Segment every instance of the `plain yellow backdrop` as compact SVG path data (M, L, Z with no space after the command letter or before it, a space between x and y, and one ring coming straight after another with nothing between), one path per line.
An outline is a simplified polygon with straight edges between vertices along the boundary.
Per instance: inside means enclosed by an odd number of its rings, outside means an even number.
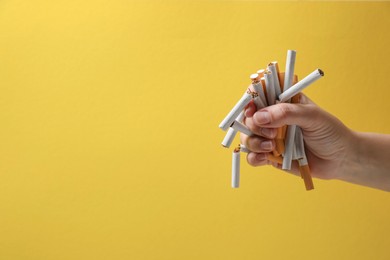
M231 150L223 149L220 144L225 134L217 126L248 86L250 74L274 60L284 67L286 50L297 49L296 73L302 78L319 66L326 76L305 91L313 100L355 130L389 133L390 4L383 2L239 2L91 1L33 1L5 0L0 2L0 260L77 259L377 259L389 259L390 227L390 195L385 192L337 181L314 180L315 191L306 192L301 179L269 167L255 168L248 166L242 157L241 188L230 189Z

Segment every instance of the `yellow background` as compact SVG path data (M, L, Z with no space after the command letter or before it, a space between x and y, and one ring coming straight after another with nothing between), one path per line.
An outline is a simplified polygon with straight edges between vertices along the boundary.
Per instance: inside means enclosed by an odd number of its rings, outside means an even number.
M348 126L356 130L389 133L390 3L284 2L215 2L71 1L20 1L2 0L0 8L0 259L310 259L389 259L390 227L390 195L385 192L337 181L315 180L316 190L306 193L302 180L269 167L255 168L248 166L242 157L241 188L230 189L231 150L224 149L219 145L225 135L217 126L248 85L248 75L276 59L283 69L287 49L297 49L296 72L301 78L320 66L326 76L304 92L318 104L338 117Z

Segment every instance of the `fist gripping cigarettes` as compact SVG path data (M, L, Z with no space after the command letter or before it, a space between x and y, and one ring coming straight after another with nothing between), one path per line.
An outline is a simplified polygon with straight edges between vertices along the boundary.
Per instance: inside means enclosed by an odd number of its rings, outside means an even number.
M258 110L271 105L284 102L298 103L300 99L298 95L302 90L310 85L320 78L324 76L324 72L320 69L315 70L299 82L294 74L296 55L296 51L288 49L287 54L286 65L284 74L279 72L278 62L275 61L268 64L267 69L260 69L255 73L250 75L251 84L247 90L228 114L222 121L218 127L228 132L222 142L222 147L229 148L237 133L240 132L248 136L254 135L244 123L244 109L252 100ZM306 157L302 131L299 127L292 125L278 128L276 139L276 149L271 153L267 153L267 160L273 163L281 164L283 170L291 170L291 164L293 160L297 160L299 167L299 171L304 182L306 190L312 190L314 187L311 176L309 164ZM234 150L232 156L232 173L231 184L233 188L238 188L240 180L240 152L249 153L252 151L240 143Z

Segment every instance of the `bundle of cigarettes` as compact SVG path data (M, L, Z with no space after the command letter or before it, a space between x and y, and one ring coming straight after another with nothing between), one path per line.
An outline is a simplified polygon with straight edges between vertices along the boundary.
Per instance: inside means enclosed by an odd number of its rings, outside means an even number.
M256 74L249 75L252 82L241 98L220 124L219 127L227 133L222 142L223 147L229 148L238 131L248 136L254 135L243 123L244 115L244 110L249 103L253 100L258 110L275 104L284 102L299 103L299 93L305 88L323 76L324 72L319 69L315 70L299 82L294 72L296 53L294 50L288 50L287 53L286 65L284 74L279 71L278 62L273 62L269 63L266 69L258 70ZM304 182L306 190L312 190L314 188L308 163L305 152L303 135L301 130L298 126L292 125L279 128L275 140L276 148L272 153L268 153L267 158L270 162L281 164L283 170L291 170L291 165L293 160L298 161L300 174ZM232 188L238 188L240 179L240 153L243 152L247 153L251 152L242 143L234 149L232 159Z

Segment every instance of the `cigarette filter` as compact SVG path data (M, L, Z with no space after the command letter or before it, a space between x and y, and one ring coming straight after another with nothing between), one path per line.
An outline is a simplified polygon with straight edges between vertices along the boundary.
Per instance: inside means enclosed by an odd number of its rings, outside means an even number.
M268 160L275 163L282 164L283 159L281 158L283 157L279 157L272 155L274 154L269 153L268 155L267 153L267 160Z
M241 149L237 148L233 151L232 158L232 173L231 182L232 188L237 188L239 187L240 177L240 150Z
M219 126L222 130L226 131L229 127L234 121L238 116L241 111L248 105L252 98L252 93L249 91L248 91L244 93L244 94L241 98L229 113L220 124Z
M257 71L257 75L258 74L260 78L264 76L264 74L265 70L263 69L261 69Z
M314 82L323 76L324 76L324 72L320 69L317 69L311 73L303 79L287 90L284 91L279 97L280 102L285 102L300 92Z
M314 185L312 179L309 165L308 165L306 157L298 161L299 163L299 170L302 177L304 181L306 190L310 190L314 189Z
M272 105L275 104L276 98L275 93L275 89L273 79L273 77L270 71L266 71L264 75L266 88L267 92L267 95L268 105Z
M237 131L242 133L248 136L252 136L253 134L245 125L240 122L236 120L232 123L231 127Z
M284 127L281 127L277 129L277 135L275 141L276 149L278 154L284 154L285 150L284 137L284 130L283 132Z
M274 63L270 63L268 66L268 69L271 73L273 80L274 87L275 91L275 95L278 97L281 93L281 89L280 84L278 73L276 67Z
M225 136L221 144L222 144L223 147L228 148L232 145L231 144L235 137L237 133L238 132L234 129L230 127ZM244 117L244 111L242 111L239 115L236 120L240 122L242 122L242 121Z
M283 87L284 85L284 91L285 91L291 87L292 85L294 73L295 63L296 55L296 51L292 50L288 50L287 53L286 65L284 82Z

